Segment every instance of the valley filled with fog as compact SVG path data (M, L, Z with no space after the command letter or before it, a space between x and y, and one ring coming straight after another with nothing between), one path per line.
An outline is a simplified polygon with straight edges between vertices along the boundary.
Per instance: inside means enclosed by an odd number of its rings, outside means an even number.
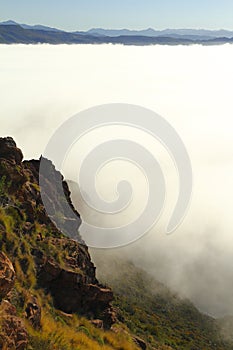
M118 45L0 45L0 90L1 102L0 106L1 136L12 136L23 151L26 159L39 158L51 136L62 123L75 114L90 107L110 103L123 103L139 105L154 111L166 119L176 130L184 142L192 163L194 180L192 201L184 221L172 235L166 235L165 230L178 193L178 184L176 170L165 148L141 130L130 130L130 127L111 126L108 130L96 130L79 141L64 164L64 174L67 179L77 182L77 173L85 154L98 144L113 138L131 139L145 146L153 153L163 169L167 187L167 195L164 211L158 222L143 238L128 246L109 251L92 249L93 258L98 266L98 255L104 256L108 259L128 258L184 297L188 297L203 311L215 316L233 314L233 218L232 214L233 202L233 141L232 137L233 119L232 89L233 75L233 45L213 46L159 46L133 47ZM113 190L122 177L132 183L134 195L132 202L126 212L108 217L92 213L80 199L74 188L73 197L82 216L96 223L100 222L107 226L124 224L134 219L143 208L143 204L146 200L146 182L142 173L131 164L121 161L115 161L99 171L97 179L98 188L101 196L108 201L112 200L115 194Z

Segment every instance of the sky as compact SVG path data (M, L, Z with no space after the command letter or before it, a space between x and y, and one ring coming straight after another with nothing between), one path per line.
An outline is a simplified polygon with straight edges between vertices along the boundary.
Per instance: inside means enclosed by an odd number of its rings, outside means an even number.
M42 24L56 27L67 31L76 30L86 30L95 27L100 27L117 29L121 28L138 29L142 29L150 27L157 29L174 28L180 28L233 29L233 0L139 0L91 0L87 1L81 0L42 0L38 1L24 0L0 0L0 21L11 19L21 23L34 24Z

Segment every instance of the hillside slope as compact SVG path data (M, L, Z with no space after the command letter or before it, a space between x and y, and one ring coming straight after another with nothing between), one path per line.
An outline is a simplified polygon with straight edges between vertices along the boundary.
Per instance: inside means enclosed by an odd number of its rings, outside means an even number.
M148 345L148 349L153 349L202 350L228 350L233 349L233 344L232 340L226 341L222 336L221 322L201 313L189 300L184 300L171 291L162 284L153 279L149 274L137 267L132 262L123 261L118 257L114 259L114 255L101 252L93 252L94 260L97 266L98 278L104 283L110 284L114 292L115 298L114 304L119 310L120 317L121 321L125 323L132 332L137 334L146 341Z
M41 198L38 180L39 160L23 161L22 153L12 138L0 138L0 349L7 350L134 350L142 349L165 350L233 350L232 336L228 342L222 339L220 331L220 323L212 318L202 314L187 300L182 300L133 264L115 259L112 253L92 252L98 267L96 277L96 268L92 261L88 250L78 233L78 228L74 225L71 217L62 217L61 221L67 236L63 235L51 221L45 211ZM64 193L74 216L80 217L72 204L69 189L61 174L57 172L51 162L47 160L48 178L44 179L48 187L48 199L53 214L57 215L63 212L63 203L60 199L58 182L62 181ZM80 243L67 237L76 237ZM228 321L227 326L232 327Z

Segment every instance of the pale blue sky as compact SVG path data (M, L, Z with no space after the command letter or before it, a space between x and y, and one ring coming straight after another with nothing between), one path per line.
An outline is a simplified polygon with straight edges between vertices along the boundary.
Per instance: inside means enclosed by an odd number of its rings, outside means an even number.
M43 0L38 1L24 0L0 0L0 21L11 19L22 23L35 24L39 23L68 30L88 29L94 27L139 29L151 27L161 29L168 28L188 28L233 29L233 0L146 0Z

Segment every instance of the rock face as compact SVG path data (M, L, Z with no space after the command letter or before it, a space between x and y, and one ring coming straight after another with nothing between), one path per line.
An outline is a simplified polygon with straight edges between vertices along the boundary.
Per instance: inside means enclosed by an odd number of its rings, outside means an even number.
M26 349L28 342L28 335L23 322L20 318L16 316L16 308L12 305L6 300L2 300L0 306L0 349L11 349L22 350ZM11 262L3 252L0 252L0 273L1 279L0 288L1 298L6 297L8 293L12 288L14 284L15 272L13 266Z
M15 272L13 266L11 262L6 255L2 252L0 252L0 300L4 298L12 288L14 284L15 276Z
M27 173L29 182L34 184L34 191L35 189L35 185L43 184L43 193L39 192L35 198L36 193L32 193L34 199L36 199L36 204L40 206L40 211L38 214L38 218L41 223L52 225L50 218L57 218L55 232L59 230L69 237L79 241L85 245L85 243L78 233L78 229L81 223L80 216L78 212L75 209L70 198L70 192L67 184L62 175L55 168L51 161L41 158L40 161L35 160L23 162L23 166L26 173ZM33 223L33 210L31 210L29 203L27 210L32 212L30 219ZM43 202L42 204L41 195L43 195ZM43 165L41 170L40 168L41 162ZM46 206L46 212L44 206L44 202ZM61 216L59 221L58 216ZM39 170L40 172L40 179L39 176Z
M101 319L105 328L110 328L116 318L111 306L113 295L111 289L101 286L96 278L95 268L91 260L88 250L78 232L78 222L80 222L80 216L73 206L70 197L70 193L67 183L49 160L42 159L46 169L46 175L41 176L46 189L43 199L47 201L49 213L45 209L41 197L39 176L40 160L22 161L23 156L12 138L8 137L0 139L0 205L5 211L11 213L20 222L14 227L16 237L26 237L30 250L29 254L31 258L27 261L23 258L20 266L26 275L30 260L36 279L36 285L42 288L53 297L55 307L67 313L76 312L91 319ZM2 271L0 278L0 292L4 297L14 284L14 276L13 267L9 260L2 254L0 258L0 267ZM27 302L25 316L35 328L40 328L40 307L33 297ZM7 245L7 230L6 223L0 219L0 232L3 238L0 242L0 248ZM58 228L49 218L62 213L61 224ZM65 194L66 204L61 199L61 190ZM24 256L25 245L22 244L21 251ZM15 257L11 255L13 264Z
M23 158L23 155L20 149L17 148L16 145L15 141L10 137L5 137L7 138L0 138L0 151L1 149L0 156L1 158L10 160L12 163L16 164L20 164Z
M40 329L41 327L41 308L37 300L34 296L31 296L27 303L27 305L25 309L25 315L26 317L30 322L34 328L35 329Z
M111 289L101 286L98 282L95 275L95 268L90 258L87 247L67 238L47 238L42 241L52 247L59 247L59 250L66 252L66 256L64 260L64 265L62 266L54 259L43 254L40 249L33 250L38 269L38 284L43 287L49 290L54 299L55 306L66 313L72 313L77 312L87 316L92 319L101 317L104 323L104 328L110 328L111 324L116 320L110 304L113 299L113 294ZM107 318L105 314L107 312L111 317Z
M147 349L147 345L146 344L142 339L138 337L134 337L134 339L133 339L136 344L141 348L139 349L145 350Z
M14 315L6 314L8 315L3 315L1 318L1 325L0 344L0 348L3 349L11 349L22 350L26 349L28 342L28 335L23 322L22 320Z

